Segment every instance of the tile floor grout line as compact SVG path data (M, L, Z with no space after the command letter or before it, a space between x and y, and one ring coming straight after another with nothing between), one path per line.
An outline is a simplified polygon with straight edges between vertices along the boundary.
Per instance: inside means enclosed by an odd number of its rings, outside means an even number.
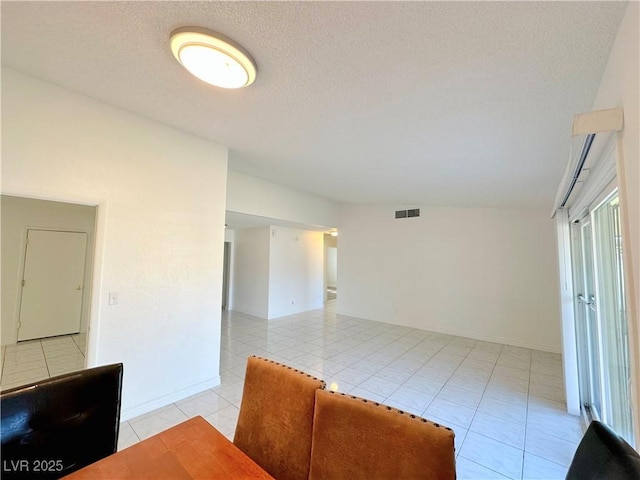
M7 349L6 346L2 346L2 369L0 373L0 385L2 385L2 380L4 376L4 372L6 364L6 353Z
M524 478L525 459L527 443L527 430L529 414L529 403L531 387L531 377L532 355L529 361L528 379L527 384L527 398L525 411L524 434L524 441L522 459L522 467L521 478Z
M460 447L461 451L467 438L469 432L477 434L495 441L498 441L482 434L471 430L473 423L478 412L479 407L481 402L485 395L487 387L496 368L501 354L504 349L504 345L500 350L497 357L490 374L479 401L475 409L468 428L467 429L467 433ZM485 466L482 467L488 468L493 471L501 475L503 474ZM522 449L523 461L524 465L524 444ZM503 442L499 442L507 446L511 446ZM520 477L522 479L522 471ZM472 460L466 459L470 462ZM467 458L463 456L463 458Z
M49 365L47 360L47 356L42 343L42 341L40 338L39 342L43 355L45 363L46 369L47 367L48 378L51 378L51 372L49 368Z

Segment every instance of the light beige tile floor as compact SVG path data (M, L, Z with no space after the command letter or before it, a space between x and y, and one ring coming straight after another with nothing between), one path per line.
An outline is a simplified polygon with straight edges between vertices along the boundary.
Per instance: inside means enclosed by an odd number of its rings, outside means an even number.
M26 384L61 374L83 369L85 364L86 334L75 334L20 342L16 344L2 347L0 358L2 359L1 365L0 388L2 390Z
M329 388L382 402L425 417L451 427L456 435L457 474L459 479L563 479L582 432L579 419L566 413L563 390L561 355L554 354L376 322L335 314L335 301L329 301L326 308L270 321L235 312L223 312L221 339L221 385L175 403L122 423L120 428L119 449L124 448L196 415L201 415L229 438L233 438L241 401L246 357L253 354L266 357L305 371L326 381ZM59 343L42 340L20 348L3 350L3 388L5 378L15 382L43 374L42 361L47 372L61 371L80 364L67 340ZM23 362L29 368L18 373L15 367Z
M444 424L454 429L456 436L457 473L459 479L563 479L582 432L579 419L566 413L562 384L562 364L560 355L336 315L333 301L324 309L269 321L236 312L223 313L221 344L221 385L122 424L119 448L123 448L195 415L201 415L229 438L233 438L241 401L246 357L253 354L266 357L305 371L326 381L328 387L388 404Z

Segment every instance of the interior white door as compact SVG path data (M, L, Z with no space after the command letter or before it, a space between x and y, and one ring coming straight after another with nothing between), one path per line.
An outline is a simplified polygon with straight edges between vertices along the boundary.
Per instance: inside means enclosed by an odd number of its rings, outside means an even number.
M75 333L79 332L81 319L83 282L85 266L87 234L79 232L65 232L28 229L18 335L18 341Z

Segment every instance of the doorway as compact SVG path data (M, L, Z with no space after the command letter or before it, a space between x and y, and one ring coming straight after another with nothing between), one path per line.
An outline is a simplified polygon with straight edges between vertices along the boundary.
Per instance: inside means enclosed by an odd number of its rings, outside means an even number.
M24 269L21 284L21 298L17 340L22 341L63 335L80 333L82 310L82 292L84 281L87 240L87 232L56 231L28 229L26 239Z
M97 214L97 206L36 199L4 194L0 196L1 300L1 346L2 373L0 379L0 390L84 368L88 342L92 295L93 263ZM29 272L48 261L41 259L40 246L42 239L57 236L56 243L65 248L84 246L84 257L75 261L66 260L62 262L65 266L74 263L81 265L82 275L72 274L73 281L66 278L66 274L54 267L48 269L60 272L51 276L44 292L34 297L40 299L30 303L31 293L35 293L33 279ZM49 330L47 325L34 332L30 325L38 322L58 308L48 291L67 283L68 294L76 300L73 313L62 316L72 325ZM53 256L65 257L64 253L56 252Z

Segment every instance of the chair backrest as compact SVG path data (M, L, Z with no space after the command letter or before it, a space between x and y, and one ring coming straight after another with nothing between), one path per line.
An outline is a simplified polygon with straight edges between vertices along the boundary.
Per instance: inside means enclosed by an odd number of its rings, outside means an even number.
M326 387L323 381L285 365L263 358L253 356L248 358L242 400L233 443L274 477L280 480L306 480L308 476L311 447L311 439L313 416L316 390Z
M453 430L427 420L375 402L330 391L317 391L316 395L311 462L309 479L355 480L360 479L415 479L452 480L456 478L454 436Z
M566 480L593 480L600 479L635 480L640 479L640 456L623 438L618 435L608 426L598 421L592 421L578 446L566 476Z
M123 367L121 363L69 373L5 391L0 394L1 440L3 469L2 480L17 478L40 479L61 477L116 452L119 428Z

